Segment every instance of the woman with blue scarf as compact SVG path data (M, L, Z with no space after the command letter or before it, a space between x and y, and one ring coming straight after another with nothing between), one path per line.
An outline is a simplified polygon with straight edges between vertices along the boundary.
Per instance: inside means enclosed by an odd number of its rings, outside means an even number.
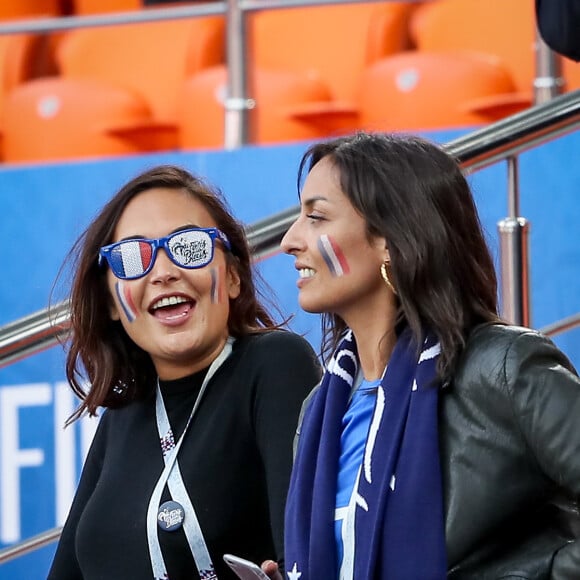
M550 340L535 331L507 325L498 318L496 275L470 190L457 162L439 147L416 137L360 133L311 146L302 160L299 174L301 213L282 241L282 249L295 258L301 308L322 315L326 369L322 382L305 403L286 511L285 534L285 577L292 580L580 579L580 519L577 506L580 493L580 380L568 359ZM283 575L272 561L261 564L272 579Z

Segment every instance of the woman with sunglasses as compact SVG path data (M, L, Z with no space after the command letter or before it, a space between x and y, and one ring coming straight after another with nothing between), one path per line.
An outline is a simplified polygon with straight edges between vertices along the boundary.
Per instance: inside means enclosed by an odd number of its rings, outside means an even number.
M230 214L221 196L204 182L178 167L162 166L147 171L126 184L102 210L73 248L76 267L71 294L72 335L66 363L67 378L82 402L69 422L86 413L95 415L104 408L48 578L56 580L91 579L123 580L153 578L187 579L236 578L221 559L227 551L256 561L271 557L283 563L283 512L292 460L292 441L302 400L321 377L316 357L306 340L279 328L257 297L248 246L242 227Z
M415 137L363 133L313 145L304 156L299 171L301 212L281 242L283 250L293 256L298 273L299 304L308 312L322 313L329 361L323 380L306 405L287 502L285 566L289 580L463 580L536 579L571 580L580 578L580 427L580 381L570 362L556 346L539 332L506 324L498 319L495 271L469 187L456 161L438 146ZM275 577L275 563L263 563L263 569Z

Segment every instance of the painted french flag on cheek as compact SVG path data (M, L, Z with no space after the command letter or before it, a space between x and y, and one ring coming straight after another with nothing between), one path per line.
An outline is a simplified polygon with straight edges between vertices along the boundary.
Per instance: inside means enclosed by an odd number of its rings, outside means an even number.
M219 272L217 268L213 268L210 270L211 280L211 289L210 293L211 297L211 303L220 303L219 280Z
M349 273L349 267L345 257L339 246L327 235L321 235L318 241L318 248L332 275L338 277Z
M133 322L136 318L137 315L136 310L131 294L130 290L122 281L118 281L115 286L117 297L129 322Z
M150 264L152 256L152 250L150 244L138 241L128 241L113 250L111 254L111 259L114 263L114 269L118 271L123 271L125 277L131 277L140 275L147 269Z

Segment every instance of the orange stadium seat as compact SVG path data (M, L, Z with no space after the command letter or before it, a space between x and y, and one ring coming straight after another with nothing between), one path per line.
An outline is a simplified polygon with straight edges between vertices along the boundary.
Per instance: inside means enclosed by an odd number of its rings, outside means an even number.
M310 139L355 129L358 121L354 99L357 85L364 68L384 56L408 47L407 23L414 5L407 2L384 2L334 5L268 10L252 13L249 22L250 55L253 83L250 93L258 105L250 115L251 143L268 143ZM225 90L225 69L202 71L186 83L181 120L180 145L185 148L212 147L224 146L223 94Z
M4 132L6 159L11 161L49 158L51 152L41 143L32 143L44 135L44 142L53 144L56 158L92 155L114 155L139 151L175 149L177 145L177 99L186 77L204 67L224 61L224 17L204 17L190 19L82 29L65 33L57 47L57 61L60 75L15 92L10 109L22 113L11 119ZM60 113L47 120L38 116L37 107L52 94L58 97ZM90 131L80 119L98 118L99 131L93 126ZM75 130L84 146L70 147L76 141ZM111 106L107 105L105 97L113 94ZM95 96L89 96L88 86L95 88ZM37 131L29 131L34 124L39 124ZM62 136L63 145L55 145ZM27 143L30 149L28 153L24 149ZM76 103L75 94L81 100Z
M4 110L6 95L18 85L33 77L35 72L39 49L42 40L39 36L30 34L0 35L0 159L2 159L2 136L4 116Z
M34 80L18 86L5 99L4 156L6 162L41 161L54 161L80 157L92 157L142 153L157 147L158 140L150 139L147 147L147 135L151 134L151 112L146 102L136 94L118 88L87 80L70 80L65 82L52 78ZM161 131L162 127L153 125L153 131Z
M332 98L327 86L318 78L291 72L255 69L253 76L255 89L252 91L256 107L249 112L250 142L261 144L313 139L328 135L333 130L325 124L325 114L315 115L310 107L332 110L332 128L337 125L339 111L332 106ZM224 103L226 92L226 71L224 67L214 67L191 77L184 86L182 101L179 146L184 149L219 148L224 146ZM349 121L354 112L348 107L343 113ZM307 112L306 119L301 119L300 114Z
M0 35L0 112L2 109L2 105L5 93L17 85L32 77L34 70L37 45L40 39L36 36L31 34L12 34L10 35Z
M361 82L359 100L361 126L368 130L397 131L435 129L472 126L496 120L525 108L518 96L514 82L500 60L492 56L459 52L436 53L412 51L382 59L366 69Z
M527 100L531 105L536 65L535 51L536 41L536 21L534 0L433 0L418 7L412 15L410 24L411 34L419 50L466 50L494 54L502 59L512 75L523 101ZM572 90L580 87L578 67L572 60L562 58L562 70L566 85L565 90Z
M72 8L75 15L83 15L105 13L140 10L142 7L142 0L72 0Z
M420 5L411 17L411 32L418 49L431 51L442 50L461 50L492 54L500 58L512 75L517 88L531 100L533 79L535 66L535 13L533 0L435 0Z
M206 67L224 62L225 19L220 16L80 29L69 32L58 47L57 60L62 76L74 79L92 79L114 84L140 94L149 104L155 118L163 122L175 122L177 94L186 77Z
M61 0L2 0L0 3L0 20L25 19L38 16L57 16L61 14Z
M377 2L266 10L253 13L250 17L251 54L256 66L263 69L273 69L307 73L327 83L334 99L347 101L353 98L358 79L364 67L384 56L408 48L407 22L415 5L409 2Z

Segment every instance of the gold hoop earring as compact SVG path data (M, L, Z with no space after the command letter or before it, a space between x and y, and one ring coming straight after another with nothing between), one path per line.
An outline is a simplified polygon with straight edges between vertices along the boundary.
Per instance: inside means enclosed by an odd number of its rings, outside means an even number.
M393 294L397 295L397 293L390 279L389 278L387 270L387 266L390 266L390 262L386 261L385 260L382 264L380 269L381 275L386 285L393 293Z

